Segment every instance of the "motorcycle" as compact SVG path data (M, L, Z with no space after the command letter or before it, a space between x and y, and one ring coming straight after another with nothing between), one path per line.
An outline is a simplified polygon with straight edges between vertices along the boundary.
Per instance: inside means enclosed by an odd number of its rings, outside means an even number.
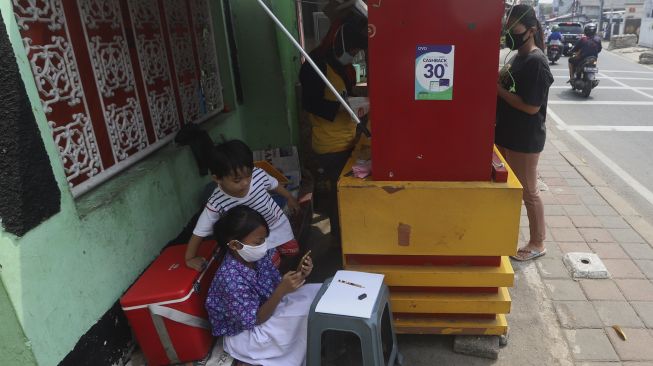
M547 55L548 59L551 63L553 65L558 61L561 55L560 48L560 47L562 43L561 42L557 40L552 40L547 47Z
M570 42L565 42L567 43L564 43L563 51L563 55L568 57L571 56L571 50L573 49L574 45L574 44Z
M574 75L575 76L571 81L572 90L576 90L580 91L582 96L586 98L590 96L591 90L599 84L600 80L596 79L596 74L598 73L597 58L592 56L586 58L579 63L575 70Z

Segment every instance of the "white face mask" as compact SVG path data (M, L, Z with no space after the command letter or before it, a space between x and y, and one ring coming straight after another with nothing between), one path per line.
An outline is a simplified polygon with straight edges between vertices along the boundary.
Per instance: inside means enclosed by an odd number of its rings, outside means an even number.
M237 250L238 254L247 262L255 262L259 260L264 257L268 249L268 245L267 240L261 244L257 246L248 245L241 242L237 241L239 243L243 246L241 249Z
M337 59L343 66L347 65L352 64L355 56L354 56L347 52L345 48L344 37L344 27L342 27L340 33L341 31L341 41L343 52L343 54L339 57Z

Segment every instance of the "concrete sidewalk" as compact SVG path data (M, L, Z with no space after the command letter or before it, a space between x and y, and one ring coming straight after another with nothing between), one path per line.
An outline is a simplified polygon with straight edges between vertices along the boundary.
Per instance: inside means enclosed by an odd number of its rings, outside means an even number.
M489 360L454 354L451 349L452 336L400 336L400 346L408 365L585 365L653 365L653 247L653 228L595 174L556 137L555 132L549 129L548 140L539 165L540 174L549 189L541 192L544 201L547 227L547 256L528 262L513 262L515 273L515 286L510 290L513 302L509 322L509 343L500 353L498 360ZM611 279L574 281L561 259L566 252L596 252L611 273ZM524 245L529 236L526 212L522 207L520 246ZM620 325L628 338L622 341L613 329L612 325Z
M559 327L564 335L574 361L578 364L587 361L611 361L608 365L630 364L637 361L645 362L633 364L653 364L653 239L653 227L644 220L580 159L567 148L549 128L549 138L539 166L540 176L550 189L541 193L544 202L547 226L547 255L530 264L513 263L518 277L517 281L529 280L524 274L535 266L546 289L545 297L555 310ZM586 252L597 253L611 274L611 279L574 281L562 261L562 256L569 252ZM528 218L522 215L520 241L528 240ZM622 340L611 327L618 324L625 332L627 340ZM515 308L522 299L514 296ZM539 282L536 278L529 281Z
M645 52L649 52L653 51L653 49L646 47L642 46L638 46L618 49L608 50L609 41L603 41L602 45L604 50L620 56L630 61L653 69L653 65L647 65L639 63L640 59L640 55ZM599 57L600 60L600 54Z

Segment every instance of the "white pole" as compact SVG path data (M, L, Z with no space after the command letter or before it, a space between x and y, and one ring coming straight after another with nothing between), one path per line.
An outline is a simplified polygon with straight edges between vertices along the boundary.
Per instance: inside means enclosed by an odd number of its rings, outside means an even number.
M310 64L333 93L341 104L343 105L352 118L357 124L362 123L358 117L341 95L339 94L335 88L314 62L309 55L294 38L286 29L283 25L273 13L265 4L262 0L257 1L270 17L283 32L290 40L297 49L302 53L306 60Z

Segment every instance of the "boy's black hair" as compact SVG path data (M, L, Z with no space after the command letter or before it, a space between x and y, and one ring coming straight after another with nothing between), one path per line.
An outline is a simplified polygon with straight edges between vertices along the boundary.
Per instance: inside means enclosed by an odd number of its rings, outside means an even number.
M235 175L242 169L252 170L254 166L253 159L253 154L250 148L243 141L237 140L233 140L217 145L213 150L209 165L209 169L213 175L220 179L221 179L230 175Z
M228 243L234 240L241 241L254 230L261 226L265 227L267 236L270 232L269 226L263 216L258 211L246 206L240 205L231 209L221 218L214 224L214 236L219 246L226 250Z

